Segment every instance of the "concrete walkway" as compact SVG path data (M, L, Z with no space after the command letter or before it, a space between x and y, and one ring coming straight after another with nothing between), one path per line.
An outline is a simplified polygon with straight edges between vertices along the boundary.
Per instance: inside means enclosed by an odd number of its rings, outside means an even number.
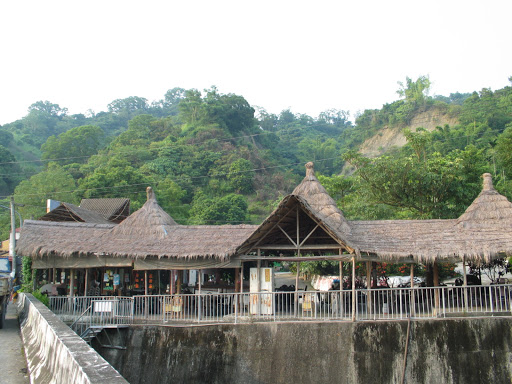
M5 321L4 328L0 330L0 362L1 367L0 374L0 384L27 384L30 382L27 370L27 366L20 334L20 329L15 304L9 303Z

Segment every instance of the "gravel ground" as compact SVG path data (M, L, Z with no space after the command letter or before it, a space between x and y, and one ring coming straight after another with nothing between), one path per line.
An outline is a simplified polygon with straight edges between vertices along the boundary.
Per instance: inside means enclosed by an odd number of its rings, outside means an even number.
M18 319L16 311L16 306L12 302L9 303L5 321L4 328L0 330L0 362L1 367L0 372L0 384L25 384L30 382L27 370L27 366L23 348Z

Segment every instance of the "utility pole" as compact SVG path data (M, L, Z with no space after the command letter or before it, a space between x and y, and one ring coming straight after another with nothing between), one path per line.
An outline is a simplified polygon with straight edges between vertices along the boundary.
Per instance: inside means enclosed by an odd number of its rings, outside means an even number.
M11 228L9 248L9 254L12 258L12 271L11 273L14 278L16 275L16 256L15 252L16 238L15 214L15 209L14 198L12 195L10 198L11 221Z

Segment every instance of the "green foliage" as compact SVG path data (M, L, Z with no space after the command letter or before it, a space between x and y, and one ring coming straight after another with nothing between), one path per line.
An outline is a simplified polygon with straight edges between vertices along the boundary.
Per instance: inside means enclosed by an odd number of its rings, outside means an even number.
M43 304L48 307L49 307L49 299L47 295L42 293L41 292L39 289L31 292L33 296L37 299ZM24 292L28 292L26 291L24 290Z
M251 162L242 158L240 158L232 163L229 168L229 173L227 174L227 178L231 186L235 192L245 194L250 194L253 190L253 185L252 181L254 175L253 166Z
M105 134L101 128L96 126L87 125L70 129L56 137L51 135L41 147L42 153L42 159L55 159L58 163L62 165L74 163L85 163L90 156L98 152L104 142Z
M24 292L32 292L33 285L33 281L35 270L32 270L32 259L29 257L23 257L22 260L22 287Z
M247 210L248 206L246 201L243 196L235 194L231 194L218 198L211 198L201 193L197 193L192 204L189 220L190 224L207 224L211 225L226 224L237 224L245 222L247 219Z
M15 189L14 197L16 202L26 206L20 207L19 210L23 218L28 219L32 217L37 218L43 215L46 211L46 199L53 199L77 204L76 183L72 176L56 163L49 163L47 169L21 182Z

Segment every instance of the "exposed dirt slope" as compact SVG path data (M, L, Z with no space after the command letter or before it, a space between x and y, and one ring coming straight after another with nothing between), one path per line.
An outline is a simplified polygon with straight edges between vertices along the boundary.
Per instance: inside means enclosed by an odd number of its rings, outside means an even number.
M368 157L376 157L381 155L393 147L400 147L406 144L406 139L403 133L404 128L402 127L386 126L374 136L366 140L360 147L359 152ZM415 130L420 127L422 127L427 130L432 131L438 126L443 126L446 124L453 126L458 123L458 119L436 109L432 109L430 110L419 114L412 119L410 124L407 128L411 130Z

